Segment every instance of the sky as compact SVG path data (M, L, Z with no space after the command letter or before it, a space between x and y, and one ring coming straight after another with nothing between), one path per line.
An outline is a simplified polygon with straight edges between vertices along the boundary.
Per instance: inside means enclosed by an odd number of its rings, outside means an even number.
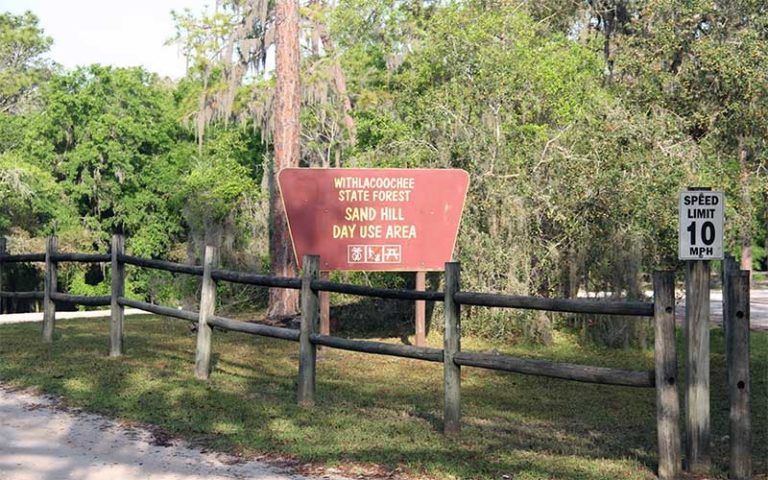
M196 13L202 13L206 6L213 7L216 0L0 0L0 12L9 11L15 14L30 10L40 18L40 24L46 35L52 37L54 42L48 57L69 69L82 65L97 63L122 67L143 65L147 70L176 79L185 74L185 61L176 45L165 46L164 42L176 34L170 10L182 11L185 7Z

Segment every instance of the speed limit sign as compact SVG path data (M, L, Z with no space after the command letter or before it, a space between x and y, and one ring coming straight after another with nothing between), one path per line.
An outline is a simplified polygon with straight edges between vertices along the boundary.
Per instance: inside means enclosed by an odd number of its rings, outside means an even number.
M723 259L724 196L724 192L700 191L685 191L680 194L679 201L679 260L702 260Z

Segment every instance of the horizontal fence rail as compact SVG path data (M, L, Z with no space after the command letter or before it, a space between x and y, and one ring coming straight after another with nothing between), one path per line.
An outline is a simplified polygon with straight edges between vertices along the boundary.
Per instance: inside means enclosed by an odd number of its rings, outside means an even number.
M442 363L444 358L443 350L434 348L424 347L420 347L379 342L347 339L331 336L311 334L309 338L313 344L340 349L368 353L415 359Z
M469 292L457 292L454 296L454 300L461 305L469 305L493 307L514 308L588 314L594 314L651 317L654 313L654 304L649 302L614 302L584 299L553 299L538 297Z
M298 341L299 332L292 329L276 327L236 320L218 316L215 316L210 320L210 324L221 329L257 335L294 341ZM136 300L129 299L124 297L118 297L118 303L122 306L131 307L155 314L193 322L197 322L199 318L199 313L191 311L163 306Z
M558 363L547 360L518 358L502 355L482 353L460 352L454 356L454 362L459 365L505 371L531 375L550 377L589 383L638 387L655 387L654 371L639 371L565 363Z
M220 329L273 338L298 342L299 338L299 331L292 329L272 326L236 320L218 316L214 316L208 321L211 325Z
M151 259L121 254L118 256L118 260L123 263L141 267L150 268L167 271L173 273L181 273L202 276L204 267L195 265L177 263L168 261Z
M44 299L43 341L52 342L55 322L55 303L62 302L91 306L111 305L110 338L110 356L121 356L123 351L123 308L128 307L197 324L197 346L195 352L195 377L207 380L211 371L212 333L216 329L298 342L299 369L297 383L297 402L304 406L315 405L317 346L365 353L393 356L443 364L444 374L444 431L447 435L458 434L461 428L461 367L471 367L613 386L655 388L657 395L657 423L659 458L659 478L666 480L678 478L680 469L679 415L675 357L674 316L674 277L671 272L654 274L654 302L623 302L588 299L556 299L460 291L460 265L454 262L446 263L445 292L379 288L321 280L319 273L319 256L304 257L304 270L300 279L218 269L218 249L207 245L203 265L192 265L126 255L123 236L114 235L110 254L58 253L56 237L49 237L45 254L4 255L6 245L0 238L0 299ZM648 371L591 366L476 352L461 352L461 305L540 310L586 314L654 317L656 332L654 359L656 370ZM319 291L396 300L444 302L443 349L337 337L316 332L320 308ZM222 281L266 287L300 290L302 312L299 330L237 320L215 315L217 281ZM199 313L125 298L125 264L202 277ZM57 292L57 262L111 263L112 280L110 296L85 296ZM39 262L45 261L45 292L2 292L2 263Z
M29 254L0 255L0 262L5 263L37 262L45 262L45 253L27 253Z
M190 311L168 307L153 304L141 301L129 299L124 297L118 297L117 302L120 306L126 306L142 310L159 315L194 322L198 322L198 313Z
M410 300L443 301L445 295L441 292L429 291L421 291L402 289L393 289L377 288L351 284L345 284L333 282L325 280L313 280L310 285L313 290L355 295L358 296L375 297L387 299Z
M111 256L108 254L95 254L73 253L57 253L51 255L51 260L58 262L68 262L91 263L105 263L111 261Z
M284 277L276 277L267 275L216 269L211 271L211 276L213 280L221 280L236 283L247 284L265 287L270 287L292 289L301 289L301 280L296 278Z
M44 296L44 292L38 291L14 292L4 292L0 292L0 298L21 299L33 299L42 300Z
M103 306L110 305L111 297L109 296L91 296L73 295L56 292L50 292L50 298L56 302L66 302L86 306Z

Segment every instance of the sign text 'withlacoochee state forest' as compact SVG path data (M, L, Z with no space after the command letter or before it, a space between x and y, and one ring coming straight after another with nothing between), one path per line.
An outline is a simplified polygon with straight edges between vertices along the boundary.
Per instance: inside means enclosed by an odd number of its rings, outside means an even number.
M300 265L303 255L319 255L321 271L441 271L452 256L469 181L467 171L452 169L333 169L289 168L279 172L278 180L287 216L295 253Z

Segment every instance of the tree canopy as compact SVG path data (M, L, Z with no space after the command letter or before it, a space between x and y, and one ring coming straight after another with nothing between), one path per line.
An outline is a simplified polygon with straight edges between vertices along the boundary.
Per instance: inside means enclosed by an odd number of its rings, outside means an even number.
M308 1L300 3L299 43L300 127L298 163L302 166L464 168L471 174L471 187L456 252L468 289L569 297L597 291L628 298L643 298L648 271L677 266L676 193L688 186L705 185L727 191L727 248L749 266L764 263L768 221L765 143L768 136L768 13L762 1L677 0L564 2L373 0ZM126 232L132 253L196 261L205 242L224 246L224 262L257 270L275 261L275 252L267 249L271 210L274 218L275 134L276 76L270 55L276 38L275 6L260 0L220 1L212 12L176 12L177 38L190 63L186 77L171 83L139 68L81 67L69 72L58 70L44 56L51 43L32 14L0 16L0 191L3 201L0 229L22 238L37 238L55 232L81 247L103 251L112 232ZM555 317L529 313L472 312L464 325L469 333L548 342ZM645 341L644 327L618 328L608 318L587 322L575 317L564 322L615 346ZM135 293L183 298L190 287L137 275L132 280ZM408 275L351 275L352 279L385 285L407 285ZM78 271L69 277L71 289L99 282Z

